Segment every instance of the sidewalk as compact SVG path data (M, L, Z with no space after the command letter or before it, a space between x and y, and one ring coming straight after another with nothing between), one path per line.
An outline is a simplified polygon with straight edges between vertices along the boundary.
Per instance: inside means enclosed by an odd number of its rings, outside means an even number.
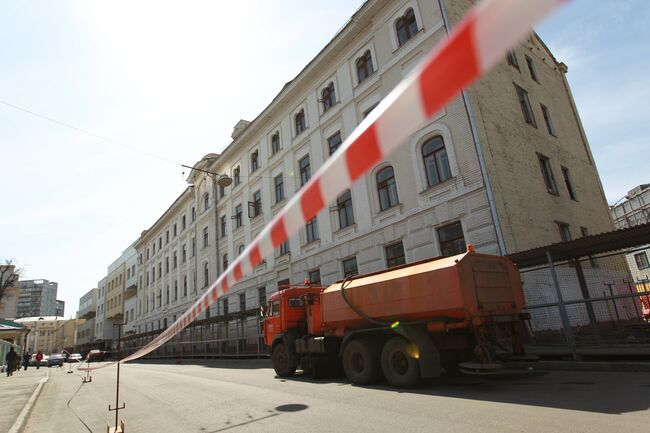
M9 432L32 396L42 379L46 378L48 374L48 367L42 367L38 370L34 367L29 367L27 371L14 372L13 376L7 377L5 372L0 377L0 408L0 432Z

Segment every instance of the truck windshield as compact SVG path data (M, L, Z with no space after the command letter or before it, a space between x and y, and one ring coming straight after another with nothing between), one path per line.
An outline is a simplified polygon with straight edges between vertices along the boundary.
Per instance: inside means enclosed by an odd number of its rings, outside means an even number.
M290 298L289 297L288 302L289 307L303 307L304 305L302 298Z

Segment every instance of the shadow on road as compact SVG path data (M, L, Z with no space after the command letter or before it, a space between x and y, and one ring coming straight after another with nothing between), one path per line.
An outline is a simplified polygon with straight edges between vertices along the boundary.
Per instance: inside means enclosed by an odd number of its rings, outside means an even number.
M607 373L535 372L508 372L502 375L477 377L444 375L436 379L424 381L420 387L412 389L397 389L384 383L363 387L368 389L399 394L407 393L443 397L564 409L611 414L619 414L650 409L650 394L647 389L650 385L650 373ZM348 381L342 377L315 379L299 373L291 378L276 378L280 381L298 381L319 384L332 384L349 385Z
M271 361L268 359L246 359L238 360L216 359L187 359L176 361L178 360L143 360L139 360L131 361L127 364L142 365L183 365L200 366L210 368L241 369L263 369L272 367Z
M240 423L227 425L227 426L220 429L210 431L209 433L217 433L257 422L286 413L291 412L296 412L308 409L309 406L302 404L286 404L275 407L275 412L273 411L268 415L256 418L251 419ZM200 429L200 432L205 432L205 429Z

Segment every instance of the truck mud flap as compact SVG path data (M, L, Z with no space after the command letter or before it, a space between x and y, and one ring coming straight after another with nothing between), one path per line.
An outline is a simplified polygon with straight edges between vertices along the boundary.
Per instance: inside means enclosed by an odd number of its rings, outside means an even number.
M420 376L423 378L434 378L440 376L442 371L440 355L433 341L423 327L403 325L394 328L394 331L407 339L413 344L417 346L418 352L418 358L420 369Z

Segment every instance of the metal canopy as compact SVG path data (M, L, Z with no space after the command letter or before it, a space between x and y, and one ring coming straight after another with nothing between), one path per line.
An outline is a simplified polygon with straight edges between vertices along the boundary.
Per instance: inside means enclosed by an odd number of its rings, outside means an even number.
M547 245L507 255L520 269L548 264L547 250L551 253L553 261L558 262L615 251L642 245L646 243L650 244L650 223L590 236L583 237L575 240Z

